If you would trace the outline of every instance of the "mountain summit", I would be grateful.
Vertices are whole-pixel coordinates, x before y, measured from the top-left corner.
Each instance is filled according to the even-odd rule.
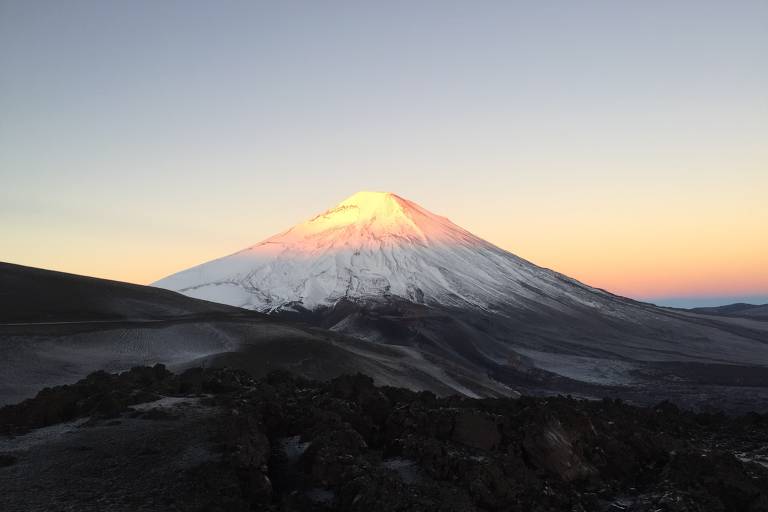
[[[317,240],[321,240],[333,247],[358,245],[367,248],[415,243],[426,244],[460,239],[471,235],[445,218],[433,214],[415,203],[390,192],[361,191],[351,196],[332,208],[264,242],[289,243],[297,250],[301,250],[303,243],[310,251],[314,248]]]
[[[367,246],[376,246],[380,240],[391,243],[416,242],[431,242],[463,236],[466,232],[446,219],[432,214],[418,205],[393,193],[362,191],[351,196],[332,208],[290,230],[291,234],[304,237],[326,233],[347,244],[357,242]]]
[[[356,193],[330,209],[284,232],[234,254],[172,275],[153,284],[195,297],[261,311],[299,307],[307,309],[331,305],[342,299],[358,299],[393,296],[417,303],[493,309],[504,303],[551,302],[553,306],[565,296],[569,303],[593,304],[596,296],[606,298],[610,295],[585,286],[555,272],[538,267],[466,231],[446,218],[432,213],[413,202],[392,193],[363,191]]]

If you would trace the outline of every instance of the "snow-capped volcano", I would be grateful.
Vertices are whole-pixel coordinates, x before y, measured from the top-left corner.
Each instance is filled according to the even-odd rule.
[[[708,383],[723,371],[738,378],[745,371],[763,375],[768,367],[768,330],[761,322],[735,322],[663,309],[604,292],[519,258],[406,199],[390,193],[360,192],[313,218],[247,249],[175,274],[154,284],[197,298],[272,313],[275,317],[305,322],[350,336],[367,346],[406,358],[408,371],[380,355],[347,368],[406,380],[425,375],[451,389],[473,397],[524,389],[537,392],[543,389],[601,395],[596,386],[620,387],[653,398],[689,392],[680,383],[692,378]],[[254,360],[270,361],[276,354],[258,349]],[[314,356],[304,353],[303,358],[311,362]]]
[[[516,297],[569,295],[569,301],[594,301],[594,295],[609,295],[586,287],[559,274],[536,266],[475,236],[443,217],[433,214],[415,203],[392,193],[364,191],[357,193],[330,209],[284,232],[234,254],[172,275],[153,284],[195,297],[261,311],[267,311],[298,305],[308,309],[332,304],[343,298],[352,299],[381,296],[396,296],[418,303],[493,308]],[[567,282],[567,288],[578,288],[579,293],[562,289]]]

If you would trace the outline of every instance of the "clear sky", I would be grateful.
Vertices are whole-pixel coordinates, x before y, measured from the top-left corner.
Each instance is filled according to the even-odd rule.
[[[644,299],[686,298],[686,304],[744,298],[768,301],[768,1],[410,1],[103,1],[0,0],[0,260],[142,283],[248,246],[311,216],[361,189],[391,191],[410,199],[516,254],[610,291]]]

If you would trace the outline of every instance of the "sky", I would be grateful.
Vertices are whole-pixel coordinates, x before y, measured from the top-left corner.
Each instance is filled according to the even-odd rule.
[[[768,1],[708,1],[385,1],[84,1],[0,0],[0,260],[145,284],[182,269],[239,250],[317,214],[359,190],[392,191],[533,262],[621,295],[679,306],[768,299]]]

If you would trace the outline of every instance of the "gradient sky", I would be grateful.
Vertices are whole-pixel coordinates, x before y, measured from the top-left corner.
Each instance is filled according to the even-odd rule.
[[[619,294],[683,305],[744,299],[768,302],[768,1],[447,1],[317,2],[75,1],[0,0],[0,260],[146,284],[172,272],[246,247],[330,207],[358,190],[384,190],[398,193],[525,258]]]

